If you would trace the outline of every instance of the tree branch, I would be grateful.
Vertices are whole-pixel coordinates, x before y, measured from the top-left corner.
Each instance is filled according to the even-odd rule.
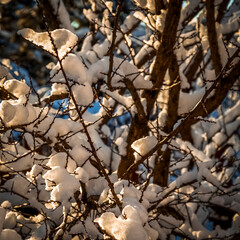
[[[219,48],[217,38],[217,36],[215,24],[215,10],[214,1],[210,0],[206,0],[206,8],[207,12],[206,16],[207,20],[207,26],[208,38],[211,54],[211,58],[213,63],[213,67],[215,71],[216,76],[220,73],[222,68],[221,59],[219,52]]]

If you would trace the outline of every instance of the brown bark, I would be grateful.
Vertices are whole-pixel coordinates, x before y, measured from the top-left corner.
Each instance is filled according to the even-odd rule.
[[[188,23],[201,11],[204,5],[202,4],[203,5],[196,6],[195,10],[194,8],[191,14],[187,15],[185,19],[183,19],[182,24],[182,28],[185,28]],[[139,68],[140,68],[148,61],[152,59],[153,59],[154,56],[156,56],[156,50],[153,48],[148,51],[150,52],[145,54],[147,55],[143,55],[143,57],[138,61],[137,66]],[[159,8],[163,9],[166,9],[166,7],[163,3],[162,7]]]
[[[146,92],[145,96],[147,100],[147,117],[144,118],[139,114],[134,117],[131,124],[127,140],[127,154],[121,159],[118,170],[118,176],[122,177],[126,171],[134,162],[133,150],[130,145],[136,140],[145,136],[148,134],[147,122],[147,118],[149,118],[152,109],[156,100],[161,87],[162,86],[164,77],[168,67],[171,60],[173,50],[176,39],[177,26],[179,21],[181,8],[182,0],[170,0],[168,7],[163,34],[161,34],[161,43],[157,53],[156,59],[152,74],[151,79],[153,83],[153,90],[147,91]],[[126,178],[134,180],[134,168]]]
[[[174,137],[178,134],[183,132],[185,129],[185,127],[193,124],[199,121],[198,117],[203,117],[207,116],[220,105],[223,100],[226,96],[228,92],[232,87],[233,85],[239,78],[240,58],[239,59],[240,47],[229,60],[228,62],[215,81],[212,86],[208,89],[203,97],[194,108],[182,121],[178,126],[146,154],[137,162],[133,163],[126,171],[123,176],[123,178],[127,178],[127,176],[131,173],[132,169],[136,169],[137,166],[145,161],[149,157],[161,148],[165,144],[166,144]],[[237,61],[236,62],[233,68],[232,66],[233,61]],[[211,97],[208,96],[213,93]]]
[[[239,74],[240,62],[238,59],[238,61],[229,74],[221,77],[219,82],[216,87],[214,94],[210,97],[206,99],[203,103],[205,107],[198,105],[197,109],[195,110],[196,112],[196,114],[194,114],[195,117],[200,116],[205,117],[207,116],[219,106],[226,96],[229,91],[232,87],[235,82],[239,79]]]
[[[178,117],[178,111],[177,113],[178,108],[179,96],[180,89],[179,74],[179,68],[176,57],[173,53],[171,64],[169,70],[170,79],[170,83],[169,96],[167,105],[168,107],[167,112],[167,116],[165,125],[163,131],[167,133],[168,135],[172,130],[174,125],[177,121]],[[159,157],[157,158],[155,162],[154,173],[154,183],[155,183],[161,186],[167,186],[168,182],[169,170],[171,152],[168,147],[167,148],[164,152],[158,151],[158,153]]]
[[[239,75],[240,61],[238,61],[238,62],[230,72],[229,74],[224,76],[222,73],[222,75],[217,86],[215,86],[216,89],[214,94],[210,97],[203,101],[202,105],[198,105],[198,107],[193,111],[196,112],[190,121],[186,124],[185,125],[182,132],[182,138],[187,141],[191,141],[191,126],[199,121],[200,120],[196,118],[199,116],[203,117],[202,118],[206,117],[212,112],[216,109],[217,109],[233,86],[235,82],[239,79]],[[239,48],[238,51],[240,51]]]
[[[207,28],[209,44],[210,47],[211,57],[216,76],[219,74],[222,68],[221,60],[220,56],[219,51],[217,36],[215,24],[215,10],[214,1],[210,0],[207,0],[206,3],[206,8],[207,12],[206,16],[207,20]]]
[[[173,54],[171,64],[169,69],[170,83],[169,95],[168,104],[166,124],[164,127],[163,131],[167,133],[170,133],[172,130],[174,125],[177,121],[178,117],[178,108],[179,96],[181,85],[180,87],[179,68],[178,63],[175,54]]]
[[[118,169],[118,175],[120,178],[129,166],[129,162],[131,165],[134,161],[134,157],[133,155],[134,151],[131,147],[131,144],[136,140],[142,137],[147,135],[148,131],[147,123],[147,119],[145,114],[143,105],[142,104],[138,94],[133,84],[130,80],[126,79],[125,78],[125,83],[128,89],[131,94],[137,109],[137,113],[133,119],[130,127],[128,136],[127,141],[127,154],[121,160],[120,165]],[[130,179],[135,182],[139,181],[138,180],[137,174],[135,174],[135,168],[130,175]]]
[[[188,81],[190,84],[195,80],[194,77],[204,57],[201,46],[197,52],[189,66],[184,70],[186,78],[187,76]],[[209,40],[209,44],[212,46],[213,52],[211,51],[211,57],[215,59],[218,66],[217,71],[214,67],[216,75],[220,73],[222,66],[220,60],[220,56],[218,50],[214,44],[216,43],[216,31],[214,37],[214,33],[210,32],[211,37],[212,35],[213,41],[212,43],[210,39]],[[208,17],[211,17],[207,19],[209,25],[214,25],[207,29],[211,32],[211,27],[215,29],[214,7],[214,1],[208,1],[207,5],[208,4],[212,6],[208,6],[208,12],[209,16],[211,11],[212,11],[212,15]],[[227,6],[229,2],[229,0],[223,0],[221,4],[219,5],[217,19],[216,17],[216,22],[220,23],[221,22],[225,12]],[[185,131],[181,134],[184,140],[192,142],[191,133],[191,125],[189,125],[185,127]],[[209,62],[207,61],[204,65],[203,70],[207,66]],[[231,37],[226,41],[228,42],[232,36],[230,33]],[[213,54],[215,54],[215,56],[212,55]],[[211,23],[209,22],[212,21]]]
[[[199,47],[197,50],[197,51],[194,56],[191,60],[191,61],[184,71],[186,77],[190,85],[195,79],[194,78],[194,77],[200,65],[203,60],[203,54],[202,47]]]
[[[155,162],[154,171],[154,183],[159,185],[163,187],[165,187],[168,185],[168,181],[169,169],[171,152],[169,148],[168,148],[163,152],[160,150],[158,150],[157,158]]]
[[[134,163],[134,157],[133,155],[134,151],[131,147],[131,145],[134,141],[147,135],[148,133],[147,121],[141,121],[138,116],[139,115],[135,115],[135,116],[132,120],[131,127],[130,125],[127,141],[127,150],[126,148],[127,153],[126,156],[123,156],[119,165],[118,170],[118,177],[120,177],[121,178],[129,167],[131,165]],[[130,179],[135,182],[137,181],[137,177],[135,173],[136,168],[135,167],[127,177],[127,179]]]
[[[161,42],[158,50],[151,76],[151,80],[153,84],[153,89],[146,91],[145,96],[144,96],[147,100],[147,115],[150,116],[152,109],[157,98],[160,90],[162,86],[165,75],[170,63],[173,50],[174,46],[176,42],[176,38],[178,23],[180,18],[180,14],[182,1],[180,0],[175,1],[171,0],[168,4],[168,8],[166,17],[165,22],[165,26],[160,41]]]
[[[156,14],[160,14],[161,10],[161,9],[165,9],[165,5],[163,0],[155,0]]]
[[[202,51],[202,47],[199,47],[195,55],[191,61],[190,65],[188,65],[186,69],[184,71],[185,76],[187,77],[188,81],[190,84],[195,80],[194,77],[202,61],[204,56]],[[218,11],[218,15],[216,19],[216,22],[220,23],[222,20],[222,19],[224,16],[225,11],[228,4],[229,0],[223,0],[223,1],[219,6]]]

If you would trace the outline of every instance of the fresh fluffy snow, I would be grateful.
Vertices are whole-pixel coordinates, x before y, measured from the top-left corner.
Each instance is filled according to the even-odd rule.
[[[136,151],[135,156],[135,158],[139,158],[139,153],[141,157],[148,153],[151,149],[155,147],[158,142],[157,138],[154,136],[148,136],[137,140],[132,143],[131,147]]]
[[[47,32],[43,32],[39,33],[29,28],[24,28],[26,29],[19,30],[18,33],[19,34],[26,39],[32,42],[36,45],[41,47],[48,52],[55,56],[56,56],[56,52],[54,47],[51,41],[50,37],[52,37],[54,44],[56,47],[58,56],[62,59],[76,44],[78,40],[78,38],[75,34],[70,31],[66,29],[58,29],[50,32],[50,35],[49,37],[49,33]]]

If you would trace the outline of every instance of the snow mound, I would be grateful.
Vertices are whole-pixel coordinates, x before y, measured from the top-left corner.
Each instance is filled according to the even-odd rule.
[[[140,154],[142,156],[146,154],[154,147],[155,147],[158,142],[157,138],[154,136],[148,136],[137,140],[132,143],[131,147],[136,151],[135,156],[136,157]]]
[[[55,56],[58,55],[62,59],[76,44],[78,40],[78,38],[75,34],[70,31],[66,29],[58,29],[53,31],[47,32],[43,32],[39,33],[29,28],[25,28],[23,29],[18,31],[18,34],[22,36],[22,37],[36,45],[41,47],[46,51],[50,53]],[[51,38],[53,40],[55,47],[54,48]],[[56,53],[55,46],[56,47],[57,51],[57,54]]]

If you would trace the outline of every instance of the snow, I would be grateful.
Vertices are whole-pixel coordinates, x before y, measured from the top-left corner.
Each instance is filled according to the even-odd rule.
[[[85,140],[80,140],[79,138],[76,142],[76,143],[80,143],[79,145],[77,144],[74,146],[73,147],[71,151],[69,153],[71,157],[75,160],[78,166],[82,166],[83,164],[90,156],[91,155],[89,151],[86,150],[83,146],[85,146],[84,141]],[[83,144],[83,145],[82,147],[81,144]]]
[[[95,44],[93,47],[93,49],[97,55],[99,59],[102,59],[106,53],[106,50],[110,48],[110,43],[106,38],[102,44]]]
[[[22,37],[38,46],[42,47],[44,50],[50,53],[55,56],[56,56],[56,52],[51,41],[50,36],[52,37],[54,44],[55,45],[57,49],[57,53],[60,59],[62,59],[68,52],[72,50],[73,47],[77,44],[78,38],[75,34],[70,31],[66,29],[59,29],[52,31],[48,32],[44,32],[38,33],[33,30],[29,28],[25,28],[23,29],[18,31],[18,34],[22,36]]]
[[[158,123],[160,127],[163,127],[165,125],[167,117],[167,109],[165,108],[163,108],[160,112],[158,116]]]
[[[135,58],[135,63],[138,64],[139,64],[140,60],[141,60],[143,59],[145,55],[150,55],[150,54],[153,50],[153,48],[149,46],[147,45],[148,44],[144,45],[136,55]]]
[[[51,157],[48,162],[47,165],[48,166],[52,168],[56,166],[63,167],[65,167],[67,162],[67,154],[65,152],[62,152],[58,153],[52,156]]]
[[[106,137],[110,137],[111,135],[111,131],[109,127],[105,124],[105,125],[102,126],[101,130]]]
[[[190,85],[186,77],[182,71],[180,71],[179,76],[180,74],[181,83],[181,87],[182,89],[186,89],[190,88]]]
[[[152,88],[151,72],[155,63],[154,59],[147,62],[140,69],[136,66],[143,58],[159,48],[160,43],[153,34],[156,29],[161,32],[165,24],[166,11],[162,10],[159,15],[155,15],[155,0],[135,0],[136,4],[146,10],[129,14],[117,32],[117,41],[121,40],[114,54],[111,72],[111,89],[108,85],[108,75],[111,60],[108,53],[113,36],[110,19],[116,8],[111,1],[104,2],[110,8],[103,11],[104,4],[91,1],[91,9],[84,10],[87,19],[93,20],[99,31],[93,34],[89,32],[83,42],[81,51],[77,50],[78,37],[67,29],[60,29],[49,32],[38,33],[30,29],[19,30],[19,34],[51,54],[57,56],[48,34],[51,34],[58,52],[60,62],[51,64],[51,93],[46,93],[46,89],[39,90],[41,107],[37,107],[38,101],[25,82],[10,78],[0,83],[5,89],[15,95],[17,99],[0,101],[1,129],[8,128],[1,136],[1,160],[0,171],[10,175],[1,188],[9,193],[2,192],[0,198],[10,202],[3,202],[0,209],[0,239],[20,239],[16,231],[26,234],[28,239],[35,240],[45,238],[51,230],[52,224],[59,229],[53,238],[78,239],[84,236],[94,239],[112,238],[119,239],[171,239],[173,230],[193,239],[202,238],[226,237],[229,232],[233,234],[239,232],[239,186],[240,178],[234,176],[239,166],[239,160],[231,161],[239,150],[237,131],[240,125],[239,109],[240,101],[229,97],[235,104],[221,115],[219,111],[214,123],[209,121],[201,121],[192,127],[193,143],[182,140],[180,133],[161,147],[160,151],[165,151],[168,146],[171,150],[170,163],[170,178],[167,187],[161,187],[153,183],[152,176],[157,154],[153,154],[138,170],[140,180],[138,184],[125,180],[118,180],[117,170],[122,156],[126,155],[127,142],[129,131],[129,120],[138,114],[133,98],[126,87],[126,79],[131,82],[140,99],[142,106],[146,111],[147,99],[143,98],[145,89]],[[176,45],[175,52],[179,65],[179,73],[182,89],[191,87],[184,73],[185,69],[194,57],[200,40],[192,34],[199,33],[203,50],[207,55],[203,62],[210,56],[206,27],[203,22],[205,15],[203,10],[199,17],[200,29],[193,24],[179,32],[178,38],[180,42]],[[151,116],[149,136],[136,139],[131,145],[136,161],[153,149],[159,142],[159,138],[166,135],[162,130],[166,123],[168,109],[167,108],[169,71],[164,77],[164,86]],[[189,93],[180,90],[179,106],[175,106],[179,115],[189,113],[199,102],[211,83],[204,84],[201,74],[200,74]],[[232,227],[225,231],[218,227],[211,231],[205,230],[205,224],[208,220],[209,212],[207,206],[217,203],[237,213],[232,220]],[[222,63],[226,63],[227,55],[221,39],[224,32],[229,32],[231,27],[237,30],[237,12],[226,25],[216,25]],[[16,203],[27,203],[41,211],[40,215],[27,219],[12,211]],[[70,29],[70,22],[62,1],[51,0],[55,14],[59,13],[60,21],[64,27]],[[56,105],[46,104],[43,96],[69,94],[64,108],[58,110]],[[117,196],[122,204],[121,210],[116,204],[108,183],[100,171],[96,155],[110,178]],[[187,1],[179,25],[183,26],[184,21],[199,5],[201,1]],[[166,216],[158,211],[160,207],[170,207],[176,210],[185,220],[179,220],[170,213]],[[214,153],[226,143],[234,145],[222,153],[226,160],[219,161]],[[210,63],[203,73],[206,80],[214,80],[216,76]],[[142,22],[136,31],[143,29],[138,40],[134,39],[136,33],[128,34],[129,30],[139,23],[139,18]],[[96,103],[101,105],[96,115],[88,111],[88,107]],[[116,106],[112,118],[107,124],[101,120]],[[44,152],[44,157],[37,152],[42,152],[41,145],[49,150]],[[234,45],[227,45],[231,56]],[[105,232],[105,236],[98,231],[97,224]],[[82,113],[80,120],[77,113],[76,106]],[[83,127],[83,121],[87,127],[88,137]],[[65,223],[68,231],[61,230]],[[176,127],[182,120],[180,119],[174,126]],[[136,57],[127,56],[130,52]],[[233,186],[228,184],[232,178]],[[66,118],[60,118],[67,112]],[[18,142],[18,136],[24,140]],[[80,193],[76,202],[76,194]]]
[[[186,5],[181,12],[180,21],[179,20],[179,25],[178,29],[181,29],[182,27],[182,23],[183,25],[184,20],[186,20],[188,16],[190,16],[198,6],[202,3],[201,0],[197,0],[193,1],[187,1],[187,4]]]
[[[210,167],[212,163],[213,165],[212,161],[204,152],[197,149],[189,142],[184,141],[179,138],[176,138],[176,144],[177,142],[179,149],[180,147],[182,151],[186,151],[187,152],[191,151],[191,153],[196,159],[197,160],[201,162],[205,162],[204,163],[207,167],[209,163],[209,167]]]
[[[15,115],[16,109],[12,104],[7,101],[2,101],[0,107],[0,114],[2,119],[6,124],[13,120]]]
[[[144,12],[136,11],[135,11],[133,15],[136,18],[140,20],[147,25],[150,29],[154,30],[155,24],[154,20],[151,14],[149,14],[146,16],[142,13]]]
[[[217,145],[221,146],[221,144],[227,136],[233,134],[239,126],[240,123],[238,118],[237,117],[239,113],[239,111],[240,101],[237,101],[235,105],[227,110],[225,113],[224,117],[222,116],[216,119],[214,119],[214,122],[201,122],[201,124],[197,124],[192,127],[192,132],[194,141],[194,145],[198,148],[203,144],[206,138],[213,138],[214,142],[210,142],[205,148],[205,152],[207,156],[211,157],[216,151]],[[224,131],[227,130],[227,132]]]
[[[60,95],[68,92],[67,91],[65,84],[59,83],[53,83],[51,87],[51,95]]]
[[[0,170],[4,172],[19,171],[23,171],[32,167],[33,163],[33,159],[31,155],[28,153],[26,153],[25,149],[20,146],[17,146],[19,151],[17,155],[12,149],[11,149],[7,151],[0,151],[1,155],[1,161]]]
[[[122,240],[133,240],[137,239],[142,240],[147,240],[148,238],[147,232],[145,230],[142,225],[139,221],[139,216],[136,210],[130,206],[128,204],[123,210],[123,215],[126,219],[122,217],[120,217],[116,218],[113,212],[106,212],[101,215],[101,217],[95,219],[95,222],[99,224],[99,226],[111,236],[117,239]]]
[[[198,163],[199,171],[198,176],[198,180],[200,180],[202,178],[206,179],[206,180],[214,186],[219,187],[220,187],[220,183],[217,179],[212,173],[204,164],[200,163]]]
[[[178,114],[179,115],[184,114],[190,112],[193,108],[199,101],[203,96],[205,93],[205,87],[204,87],[199,90],[193,93],[186,93],[182,91],[180,91],[179,101]]]
[[[77,179],[84,183],[87,183],[88,179],[89,181],[89,176],[87,172],[84,168],[78,167],[78,169],[77,167],[75,171],[76,175],[76,177],[75,175],[76,179]]]
[[[99,171],[95,168],[89,163],[86,165],[86,169],[88,169],[89,177],[89,178],[93,178],[89,180],[86,184],[86,189],[88,190],[87,192],[88,196],[96,195],[100,195],[107,186],[107,183],[104,177],[99,177]],[[94,170],[95,172],[95,173],[93,172]],[[98,179],[94,179],[95,178],[97,178]]]
[[[221,31],[221,33],[225,35],[226,34],[227,34],[237,31],[239,28],[239,16],[237,15],[240,15],[240,11],[237,12],[236,11],[230,19],[229,19],[227,23],[224,23],[220,25]]]
[[[125,156],[126,154],[126,149],[127,145],[126,140],[122,137],[120,137],[116,139],[115,143],[118,147],[119,151],[119,153],[121,156]]]
[[[87,35],[83,42],[81,50],[81,52],[86,52],[90,50],[91,50],[92,45],[91,44],[91,43],[93,39],[93,35],[89,34],[91,35]]]
[[[219,132],[215,134],[212,139],[218,146],[221,146],[227,139],[227,135],[222,132]]]
[[[136,24],[137,20],[132,14],[127,16],[126,17],[124,23],[125,27],[126,25],[126,30],[124,29],[126,31],[133,28],[134,25]]]
[[[3,226],[4,229],[14,229],[17,223],[16,218],[16,213],[12,212],[8,212],[6,215]]]
[[[122,105],[126,108],[129,109],[132,105],[133,107],[134,103],[132,99],[132,97],[128,96],[128,97],[120,95],[118,90],[113,91],[109,91],[109,90],[103,87],[101,88],[103,92],[104,92],[108,95],[113,99]]]
[[[155,5],[156,4],[154,0],[147,0],[147,7],[151,13],[155,13],[156,8]]]
[[[51,230],[49,228],[49,227],[44,224],[43,224],[35,230],[32,234],[30,238],[27,240],[43,240],[41,239],[45,238],[47,231]]]
[[[71,234],[76,234],[80,233],[89,234],[89,235],[92,239],[96,239],[100,238],[101,240],[102,236],[102,233],[101,235],[92,221],[90,217],[86,217],[88,218],[84,221],[84,226],[82,222],[78,222],[80,223],[74,225],[71,229]]]
[[[227,53],[225,45],[223,41],[223,37],[221,33],[221,28],[219,24],[217,22],[216,25],[216,29],[218,45],[219,55],[220,53],[220,59],[223,66],[227,63],[229,57],[228,54],[232,52],[229,47],[228,49],[228,53]]]
[[[146,6],[147,2],[147,0],[134,0],[134,1],[136,5],[141,7],[144,8]]]
[[[97,15],[93,13],[94,12],[90,9],[83,9],[83,13],[86,18],[91,22],[95,22],[93,21],[97,19]]]
[[[6,80],[8,81],[4,82],[3,86],[8,92],[12,93],[15,97],[19,98],[20,96],[29,94],[30,89],[25,82],[22,82],[15,79],[10,79],[12,80]]]
[[[130,55],[131,53],[134,54],[134,50],[130,48],[131,44],[131,42],[130,37],[129,39],[126,35],[124,41],[126,42],[122,41],[120,42],[118,46],[118,53],[120,54],[121,52],[126,55]]]
[[[113,87],[119,87],[124,86],[124,77],[128,78],[131,82],[132,80],[134,87],[138,89],[151,88],[153,84],[149,81],[145,80],[143,76],[141,74],[136,66],[129,62],[125,61],[122,59],[115,57],[114,56],[113,63],[113,68],[112,83],[111,83]],[[102,59],[96,62],[90,66],[87,72],[87,74],[92,80],[92,82],[96,82],[99,79],[103,79],[107,82],[107,78],[106,76],[108,72],[109,66],[109,57],[103,57]]]
[[[5,100],[0,103],[0,115],[3,121],[6,126],[10,126],[26,124],[36,119],[36,113],[37,108],[33,108],[31,104],[30,103],[32,98],[30,96],[29,100],[27,97],[30,91],[30,88],[23,82],[13,79],[11,80],[7,80],[4,84],[4,88],[14,95],[14,96],[19,99],[15,100]]]
[[[79,182],[74,176],[69,174],[65,168],[59,166],[55,166],[51,168],[53,169],[47,171],[43,176],[46,182],[46,190],[51,191],[51,200],[56,201],[62,202],[63,206],[70,207],[70,204],[69,199],[74,196],[72,195],[77,191],[78,191],[80,187],[80,183]],[[53,183],[57,184],[54,187]],[[53,201],[53,206],[56,206]]]
[[[88,82],[83,83],[85,84],[77,85],[77,84],[72,87],[71,89],[73,93],[73,96],[76,101],[77,105],[81,105],[86,106],[92,103],[93,101],[93,92],[91,86]]]
[[[153,148],[157,145],[158,141],[156,137],[154,136],[148,136],[137,140],[133,142],[131,146],[136,152],[137,153],[134,153],[135,158],[139,159],[139,154],[140,156],[144,156],[146,154]]]
[[[6,229],[2,230],[2,231],[0,235],[0,239],[3,240],[8,240],[12,239],[17,240],[22,240],[21,236],[14,230],[12,229]]]
[[[6,216],[6,212],[5,208],[1,207],[0,208],[0,239],[3,240],[8,240],[12,239],[17,240],[22,240],[21,236],[15,231],[16,230],[5,228],[8,227],[14,227],[16,222],[16,218],[13,219],[12,217],[14,213],[8,214]],[[5,229],[2,228],[4,227]]]
[[[87,81],[88,81],[86,70],[86,69],[79,57],[75,54],[71,53],[67,55],[62,62],[62,65],[67,78],[71,81],[77,82],[79,83],[83,83]],[[58,83],[59,82],[64,82],[67,80],[62,81],[64,78],[62,71],[61,72],[59,62],[53,69],[50,74],[51,76],[51,81],[54,82]]]
[[[149,201],[143,195],[141,204],[139,201],[141,197],[141,192],[134,187],[126,180],[122,180],[114,183],[114,188],[116,193],[119,197],[122,196],[123,210],[121,214],[116,218],[113,212],[109,213],[109,212],[104,213],[98,218],[94,220],[99,224],[99,226],[117,239],[135,239],[137,236],[137,239],[157,239],[158,235],[157,231],[151,228],[147,223],[148,219],[148,214],[146,209],[149,207]],[[107,187],[102,193],[99,199],[99,204],[103,203],[109,199],[113,199],[111,191]],[[150,190],[156,188],[152,184]],[[148,196],[155,197],[149,193]],[[141,234],[136,235],[139,230]],[[118,228],[120,224],[121,228]]]
[[[156,29],[161,32],[163,32],[165,24],[166,12],[167,14],[166,10],[161,10],[161,14],[156,16]]]
[[[1,204],[1,207],[4,208],[10,208],[11,207],[11,203],[7,200],[5,202],[4,200]],[[1,209],[1,211],[2,211],[2,210]]]
[[[30,172],[31,179],[32,178],[37,177],[43,170],[42,166],[35,164],[34,164]]]
[[[0,233],[2,231],[3,225],[4,220],[6,215],[6,210],[2,207],[0,207]]]
[[[86,54],[86,56],[89,62],[92,64],[98,61],[99,60],[95,52],[93,51],[87,51]]]

